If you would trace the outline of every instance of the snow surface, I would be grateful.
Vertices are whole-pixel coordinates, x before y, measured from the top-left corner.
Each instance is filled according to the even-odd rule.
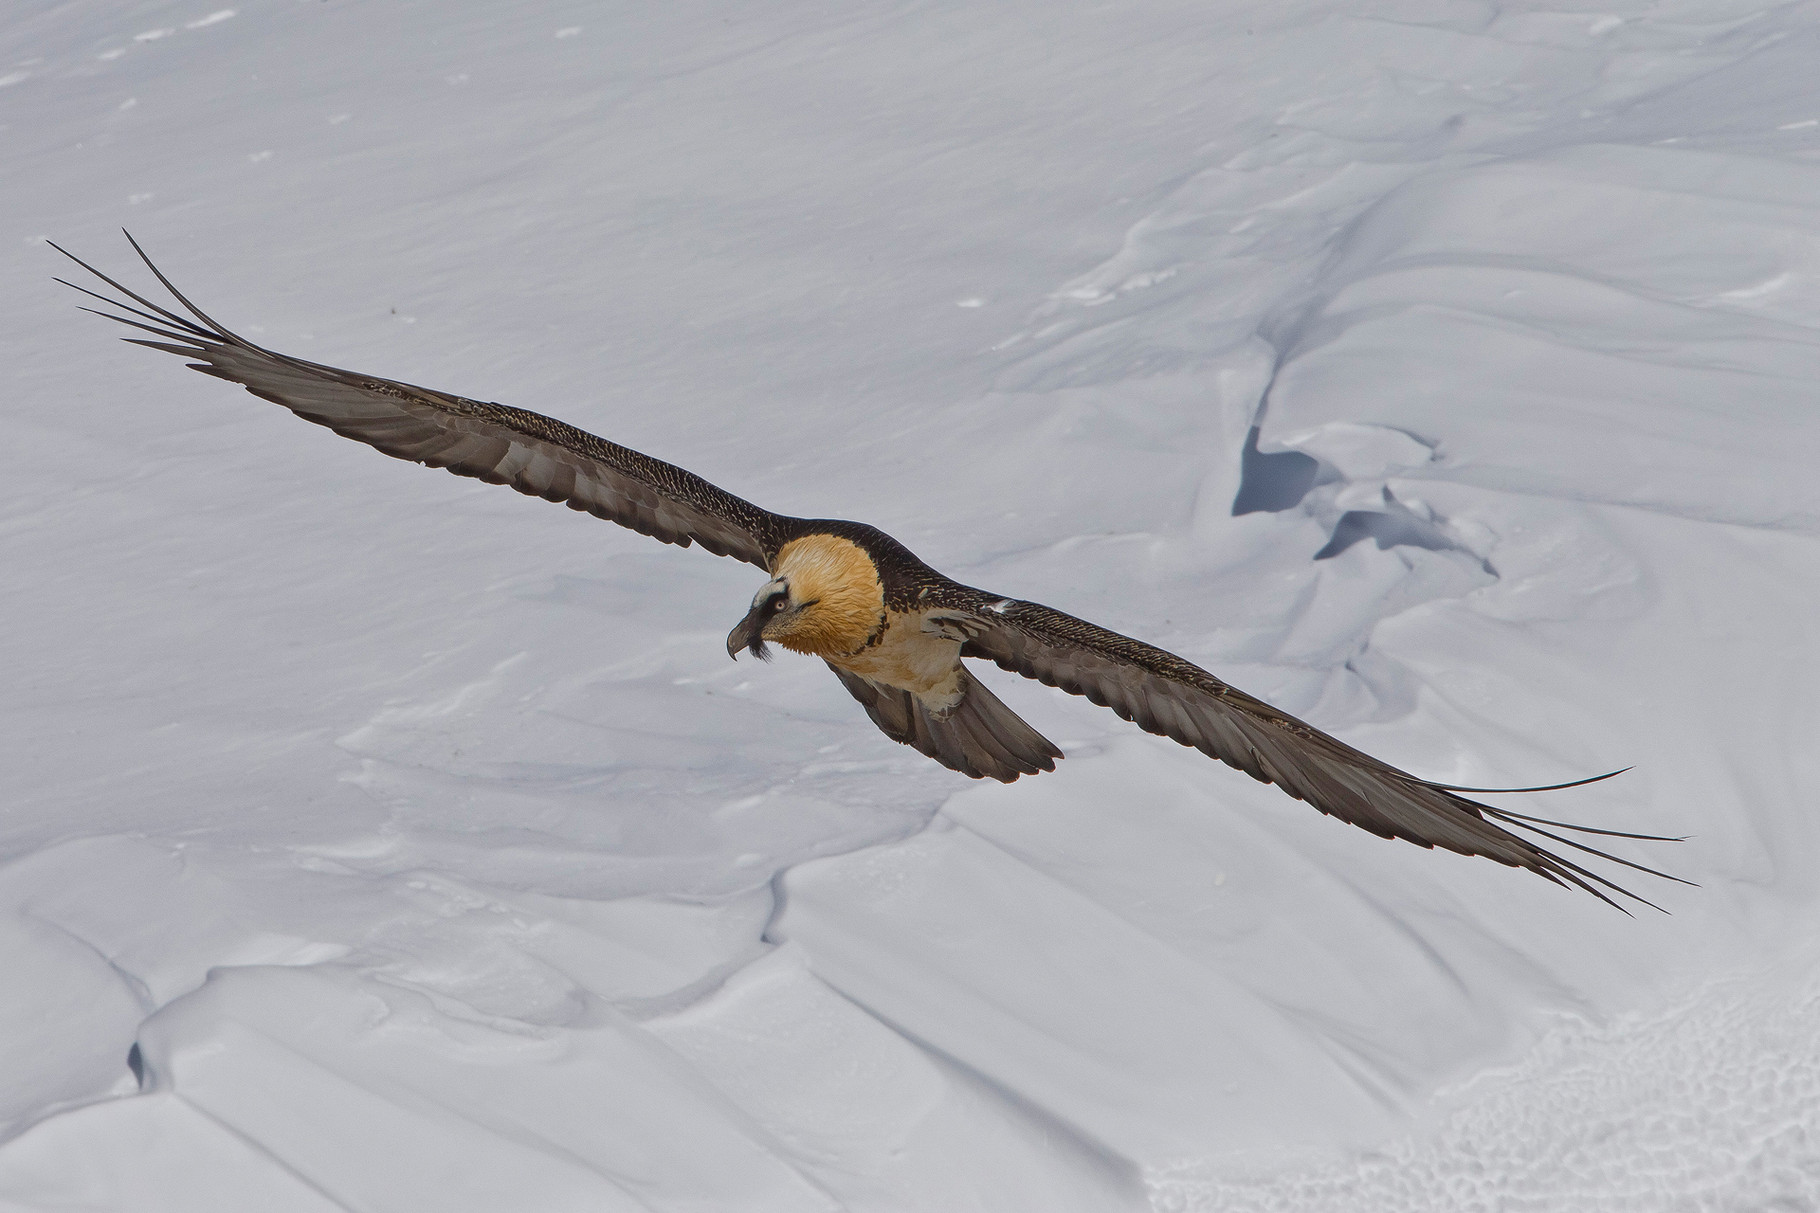
[[[8,349],[0,645],[0,1207],[11,1210],[1494,1210],[1820,1209],[1820,731],[1820,5],[1736,0],[1012,3],[399,4],[72,2],[0,15],[0,205]],[[133,346],[75,310],[47,236],[135,280],[123,223],[212,314],[284,352],[541,410],[675,461],[776,510],[871,520],[956,577],[1156,640],[1388,759],[1449,783],[1549,782],[1634,763],[1623,779],[1525,801],[1529,811],[1690,839],[1621,848],[1702,886],[1630,881],[1673,913],[1629,918],[1520,872],[1372,838],[1080,701],[988,671],[993,687],[1071,754],[1053,776],[982,787],[883,739],[818,662],[728,663],[721,644],[758,575],[508,493],[384,459]]]

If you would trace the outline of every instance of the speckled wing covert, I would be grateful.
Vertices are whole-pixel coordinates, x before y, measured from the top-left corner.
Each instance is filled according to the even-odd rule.
[[[128,234],[135,250],[194,321],[147,300],[55,245],[65,255],[146,310],[58,280],[138,319],[87,309],[161,338],[127,340],[195,360],[192,368],[245,386],[249,392],[392,456],[510,487],[620,524],[663,541],[686,547],[692,543],[768,570],[780,542],[781,519],[687,471],[534,412],[466,398],[293,358],[254,345],[217,324],[177,292]]]
[[[991,660],[1006,669],[1087,698],[1147,730],[1204,752],[1333,816],[1382,836],[1489,858],[1585,890],[1614,905],[1601,888],[1653,905],[1610,881],[1503,828],[1502,822],[1658,877],[1666,874],[1620,859],[1540,828],[1550,826],[1592,834],[1666,841],[1652,836],[1598,830],[1506,812],[1459,796],[1460,791],[1537,791],[1554,789],[1456,789],[1424,781],[1372,757],[1240,690],[1176,655],[1039,604],[995,597],[967,587],[934,594],[943,626],[966,638],[961,656]]]

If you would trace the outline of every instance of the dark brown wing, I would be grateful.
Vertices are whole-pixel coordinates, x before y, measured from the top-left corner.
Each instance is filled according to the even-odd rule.
[[[1038,604],[1001,598],[954,585],[930,596],[945,627],[966,638],[961,655],[992,660],[1002,667],[1104,705],[1148,731],[1171,738],[1279,787],[1323,812],[1383,836],[1485,857],[1581,888],[1615,905],[1598,886],[1643,901],[1610,881],[1503,828],[1501,821],[1638,870],[1664,875],[1538,828],[1542,824],[1600,834],[1616,834],[1503,812],[1396,769],[1228,684],[1176,655]]]
[[[215,323],[179,294],[133,241],[133,248],[195,321],[156,305],[58,247],[79,265],[147,310],[65,283],[139,319],[96,311],[161,339],[129,341],[197,360],[191,368],[243,385],[252,394],[285,406],[301,417],[391,455],[569,505],[669,543],[700,546],[767,569],[779,545],[782,519],[688,472],[535,412],[469,399],[289,357],[252,344]]]

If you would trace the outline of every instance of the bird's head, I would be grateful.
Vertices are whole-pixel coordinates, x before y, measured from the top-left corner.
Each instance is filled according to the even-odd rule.
[[[742,650],[768,660],[767,641],[801,653],[831,657],[857,652],[881,631],[885,620],[883,593],[876,566],[864,551],[847,539],[830,535],[810,535],[787,544],[779,553],[774,578],[759,590],[746,617],[730,632],[727,643],[730,656],[736,658]]]
[[[767,639],[782,643],[794,624],[799,623],[802,615],[818,604],[793,600],[788,579],[776,578],[769,582],[755,595],[750,612],[729,634],[727,644],[729,655],[735,659],[743,649],[764,661],[771,658],[766,646]]]

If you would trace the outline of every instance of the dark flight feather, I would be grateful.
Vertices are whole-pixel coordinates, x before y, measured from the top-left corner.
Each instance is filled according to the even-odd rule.
[[[278,354],[245,340],[208,317],[175,289],[134,241],[134,250],[194,320],[157,305],[53,244],[59,251],[134,302],[137,308],[68,282],[64,283],[140,319],[97,312],[161,339],[127,338],[131,342],[194,359],[191,368],[232,382],[305,418],[391,455],[558,502],[682,547],[695,543],[718,555],[730,555],[766,570],[787,535],[785,520],[726,492],[690,472],[531,411],[474,400]]]
[[[1578,827],[1498,810],[1397,769],[1241,691],[1174,654],[1035,603],[1006,599],[956,584],[933,596],[946,621],[968,636],[961,655],[990,660],[1004,668],[1104,705],[1146,730],[1197,749],[1311,804],[1316,809],[1379,835],[1489,858],[1580,888],[1616,906],[1607,891],[1660,907],[1503,827],[1500,822],[1528,830],[1579,851],[1653,875],[1680,880],[1542,829],[1542,824],[1589,833],[1663,841],[1671,839]]]

